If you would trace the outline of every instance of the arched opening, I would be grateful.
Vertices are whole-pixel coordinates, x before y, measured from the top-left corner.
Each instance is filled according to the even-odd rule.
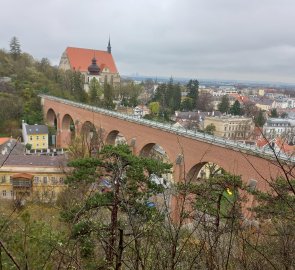
[[[169,162],[169,158],[164,148],[159,145],[155,143],[148,143],[150,144],[146,144],[141,150],[139,154],[140,156],[147,157],[163,161],[164,162]]]
[[[158,194],[158,195],[151,198],[150,197],[150,202],[154,204],[160,211],[166,211],[168,206],[169,208],[171,204],[172,192],[170,188],[173,182],[173,172],[165,174],[162,174],[161,177],[152,174],[150,180],[158,184],[162,184],[165,188],[165,190],[162,194]],[[169,157],[163,147],[155,143],[148,143],[143,147],[139,153],[139,156],[155,159],[161,161],[165,163],[170,163]]]
[[[57,128],[57,117],[53,109],[49,109],[46,115],[46,121],[48,125],[48,142],[49,146],[56,146],[56,142]]]
[[[186,179],[187,182],[194,182],[202,180],[205,180],[216,176],[221,175],[225,173],[225,170],[217,164],[216,164],[212,162],[200,162],[192,167],[187,174]]]
[[[127,142],[127,141],[123,134],[118,131],[119,130],[114,130],[110,132],[107,136],[106,140],[106,144],[116,145],[121,144],[126,144]]]
[[[103,144],[103,130],[100,128],[97,129],[94,124],[89,121],[85,121],[82,126],[80,135],[81,135],[82,144],[86,147],[89,153],[90,154],[94,154],[100,149]]]
[[[57,118],[55,113],[53,109],[49,109],[46,115],[46,120],[47,124],[51,127],[55,127],[53,128],[57,129]]]
[[[69,114],[65,114],[62,120],[62,131],[64,135],[64,140],[68,145],[71,141],[75,136],[75,126],[74,121],[70,115]]]
[[[187,174],[185,182],[194,186],[192,194],[189,198],[196,211],[195,210],[196,215],[204,216],[204,213],[210,216],[208,221],[226,218],[232,213],[234,205],[238,195],[237,180],[238,177],[231,176],[220,166],[212,162],[201,162],[192,167]]]

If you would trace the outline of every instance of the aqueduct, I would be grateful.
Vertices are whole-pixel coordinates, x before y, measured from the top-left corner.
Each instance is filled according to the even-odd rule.
[[[134,154],[148,155],[155,145],[159,145],[164,150],[167,157],[173,165],[173,177],[174,181],[180,181],[188,175],[191,177],[197,176],[203,166],[208,163],[217,165],[232,174],[241,175],[243,182],[247,185],[253,185],[261,190],[266,190],[268,185],[265,179],[270,180],[283,175],[283,171],[276,161],[271,157],[271,153],[266,153],[252,147],[218,138],[206,134],[172,128],[171,126],[129,116],[115,112],[51,96],[42,95],[41,100],[43,107],[44,115],[48,125],[56,126],[57,130],[57,147],[67,147],[73,137],[78,133],[85,129],[85,125],[88,126],[88,131],[92,129],[104,131],[104,139],[106,143],[114,143],[119,138],[120,141],[125,141],[132,149]],[[292,170],[288,173],[292,175]]]

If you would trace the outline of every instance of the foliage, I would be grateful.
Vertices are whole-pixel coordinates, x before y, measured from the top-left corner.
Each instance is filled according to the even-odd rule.
[[[264,114],[265,113],[261,110],[259,110],[258,114],[255,118],[254,116],[254,121],[256,126],[261,127],[265,124],[266,120]]]
[[[152,115],[158,115],[160,110],[160,106],[159,102],[152,102],[149,104],[149,108],[150,110]]]
[[[102,87],[101,87],[99,82],[96,78],[92,78],[89,84],[89,96],[90,102],[94,105],[99,105],[101,97],[103,93],[103,91]]]
[[[179,84],[175,84],[173,83],[173,79],[171,78],[168,84],[161,84],[159,85],[153,98],[153,102],[159,102],[160,106],[160,113],[163,115],[168,115],[168,118],[175,110],[179,110],[180,109],[181,101],[181,89]]]
[[[15,60],[19,57],[21,53],[20,44],[20,43],[16,36],[12,37],[11,41],[10,42],[10,52],[14,60]]]
[[[212,106],[213,96],[211,94],[207,93],[200,93],[197,102],[197,109],[203,111],[213,111],[213,104]]]
[[[133,81],[122,81],[119,87],[115,88],[115,94],[114,96],[120,100],[121,100],[121,104],[124,106],[127,106],[134,107],[138,105],[138,99],[143,90],[142,86],[140,85],[135,84]]]
[[[270,113],[270,117],[274,118],[278,118],[279,116],[275,107],[274,109],[272,109]]]
[[[73,225],[73,232],[72,237],[80,241],[83,247],[85,239],[89,239],[86,250],[84,247],[82,254],[87,257],[91,256],[96,247],[88,243],[94,243],[98,240],[107,243],[105,250],[105,258],[109,265],[115,265],[114,256],[119,252],[117,230],[126,231],[129,227],[128,222],[124,224],[125,217],[130,217],[138,222],[138,224],[152,219],[155,209],[148,206],[149,200],[157,194],[163,191],[163,186],[152,181],[151,175],[161,175],[168,172],[171,166],[155,160],[133,156],[127,145],[119,145],[117,146],[106,146],[99,152],[99,158],[94,158],[90,157],[73,161],[68,165],[74,168],[73,173],[66,179],[69,186],[75,189],[81,186],[85,186],[89,190],[82,201],[74,199],[70,206],[65,208],[62,215],[65,220]],[[110,217],[106,220],[101,219],[93,220],[88,217],[93,215],[99,216],[103,213]]]
[[[204,130],[204,132],[210,134],[210,135],[214,135],[214,133],[216,130],[216,126],[212,123],[208,125],[207,125]]]
[[[231,106],[229,110],[230,114],[235,115],[241,115],[243,114],[240,103],[237,99],[232,106]]]
[[[222,96],[221,101],[218,105],[218,110],[223,113],[228,113],[230,106],[229,99],[227,95],[223,95],[225,96]]]
[[[181,105],[180,107],[181,111],[192,111],[194,108],[194,104],[193,99],[189,97],[186,97],[182,100]]]
[[[193,108],[197,108],[196,107],[199,95],[199,84],[198,80],[194,79],[196,80],[190,80],[186,86],[188,94],[187,93],[187,97],[191,98],[193,102]]]
[[[104,83],[103,93],[104,91],[104,107],[108,109],[114,109],[115,105],[113,102],[113,94],[114,96],[113,90],[113,86],[106,81]]]

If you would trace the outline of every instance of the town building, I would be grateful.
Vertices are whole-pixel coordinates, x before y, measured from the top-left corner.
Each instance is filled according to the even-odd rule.
[[[120,76],[118,71],[112,54],[110,40],[109,41],[106,51],[90,49],[70,47],[67,47],[64,53],[62,54],[59,66],[60,69],[65,70],[80,71],[84,76],[84,87],[85,91],[89,91],[89,85],[92,79],[95,78],[99,81],[100,84],[104,84],[106,82],[113,85],[117,85],[120,84]]]
[[[144,117],[146,115],[150,114],[150,109],[145,105],[140,105],[136,106],[133,110],[133,115],[140,118]]]
[[[37,124],[33,125],[29,125],[23,121],[22,124],[22,135],[24,144],[27,145],[27,144],[31,145],[31,149],[39,150],[44,149],[48,149],[48,127],[45,125],[39,125]]]
[[[267,151],[275,152],[278,155],[282,154],[282,153],[287,155],[289,156],[293,156],[295,152],[295,146],[293,145],[289,145],[287,141],[288,140],[283,139],[279,137],[271,139],[268,139],[264,137],[261,138],[256,141],[256,146]]]
[[[252,100],[255,102],[255,106],[260,109],[264,111],[270,111],[271,109],[276,108],[276,101],[266,98],[262,98],[257,100]]]
[[[64,168],[66,163],[64,156],[45,156],[18,154],[9,154],[9,156],[0,154],[0,164],[3,164],[0,168],[0,199],[14,199],[22,201],[25,200],[34,200],[34,199],[46,202],[56,200],[58,195],[65,187],[64,181],[65,179],[65,173]]]
[[[205,128],[209,125],[213,124],[215,127],[214,135],[216,136],[233,139],[234,140],[244,140],[250,138],[254,130],[254,123],[252,119],[253,118],[248,118],[240,116],[239,116],[223,115],[225,116],[213,117],[206,117],[204,121],[204,128]]]
[[[294,119],[271,118],[270,118],[269,117],[263,127],[263,133],[266,138],[275,138],[279,136],[283,136],[292,137],[291,139],[292,143],[294,141],[295,121]]]
[[[189,111],[187,112],[175,111],[175,114],[171,118],[172,121],[177,122],[172,126],[176,127],[180,127],[188,129],[194,129],[192,130],[199,129],[203,129],[204,125],[204,121],[206,117],[213,116],[220,116],[223,114],[219,111],[206,112],[202,111],[198,110],[199,111]]]

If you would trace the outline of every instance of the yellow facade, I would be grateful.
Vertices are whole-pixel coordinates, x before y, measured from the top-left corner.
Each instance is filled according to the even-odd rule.
[[[47,149],[48,147],[48,134],[30,134],[32,135],[28,135],[28,143],[32,145],[32,149],[40,150],[43,149]]]
[[[2,166],[0,173],[0,199],[13,199],[15,194],[14,193],[12,182],[12,176],[25,171],[25,173],[33,175],[32,191],[29,197],[31,199],[36,199],[42,201],[53,201],[57,199],[57,195],[65,188],[64,179],[65,181],[65,174],[58,169],[48,170],[48,168],[42,170],[41,168],[35,169],[29,171],[21,168],[13,168],[13,170],[10,168],[3,168]]]
[[[243,139],[243,140],[248,138],[252,135],[254,128],[254,123],[252,119],[253,118],[248,118],[237,116],[223,116],[219,117],[206,117],[204,123],[204,125],[205,129],[208,125],[212,124],[215,126],[216,130],[214,131],[214,135],[220,137],[228,138],[236,140]]]

